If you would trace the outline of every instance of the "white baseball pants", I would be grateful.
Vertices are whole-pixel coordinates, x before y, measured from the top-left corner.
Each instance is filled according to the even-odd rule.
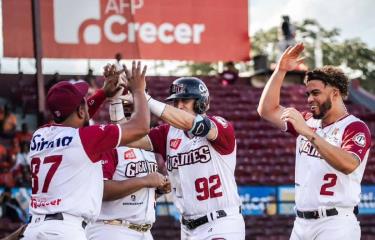
[[[295,221],[294,220],[294,225],[290,240],[353,240],[360,240],[361,236],[361,231],[359,223],[352,209],[347,210],[345,209],[337,209],[339,214],[334,216],[324,217],[317,219],[305,219],[297,217]]]
[[[63,214],[65,220],[44,220],[45,215],[33,215],[31,222],[28,225],[23,235],[22,240],[73,240],[86,240],[86,237],[84,229],[82,225],[83,218],[67,214]]]
[[[245,225],[243,217],[241,214],[237,213],[237,214],[224,217],[211,221],[196,228],[197,229],[190,230],[183,225],[181,225],[181,240],[224,240],[222,239],[229,240],[245,240]]]

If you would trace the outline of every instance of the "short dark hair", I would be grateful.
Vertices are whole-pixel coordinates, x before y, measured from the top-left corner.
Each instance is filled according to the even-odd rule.
[[[348,90],[349,80],[348,78],[340,68],[334,66],[328,65],[327,65],[320,68],[317,68],[312,71],[307,72],[304,81],[305,84],[312,80],[318,80],[322,81],[325,85],[329,85],[338,89],[343,97],[347,96],[348,94]]]
[[[65,121],[69,116],[64,116],[66,117],[53,117],[53,121],[58,124],[59,124]]]

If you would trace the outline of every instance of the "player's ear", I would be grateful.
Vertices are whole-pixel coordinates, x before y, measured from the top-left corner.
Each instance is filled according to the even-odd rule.
[[[77,114],[77,115],[80,119],[84,119],[85,117],[85,108],[84,104],[80,104],[77,108],[76,110]]]
[[[337,88],[333,88],[333,97],[335,98],[340,97],[340,92]]]

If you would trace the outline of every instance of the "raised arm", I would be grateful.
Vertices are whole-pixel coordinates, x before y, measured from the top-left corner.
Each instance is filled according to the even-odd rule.
[[[88,110],[90,118],[92,118],[95,114],[99,108],[106,98],[106,95],[103,89],[100,89],[96,91],[94,95],[93,95],[87,99],[88,106]]]
[[[121,133],[120,145],[126,145],[126,144],[140,139],[145,136],[149,131],[150,119],[150,114],[146,99],[144,94],[146,85],[145,78],[146,71],[147,69],[145,65],[141,70],[141,63],[139,62],[136,64],[133,60],[132,67],[132,74],[131,78],[128,78],[128,87],[131,92],[133,96],[134,102],[134,111],[129,121],[120,124],[122,135]],[[105,69],[104,75],[108,77],[109,76],[116,78],[121,78],[122,71],[118,72],[117,73],[116,68],[111,68],[109,69]]]
[[[129,88],[133,95],[134,103],[134,111],[129,121],[121,125],[121,129],[123,133],[121,140],[120,145],[124,145],[142,138],[149,132],[150,126],[150,113],[145,96],[144,92],[146,87],[145,76],[147,68],[148,67],[144,66],[141,72],[141,63],[138,61],[137,66],[134,60],[132,66],[132,77],[128,80]]]
[[[203,115],[194,115],[188,112],[179,109],[170,105],[167,105],[158,101],[154,99],[150,98],[149,103],[150,109],[152,113],[158,115],[160,111],[157,111],[158,107],[155,106],[164,106],[164,109],[159,117],[164,121],[172,126],[182,130],[187,131],[193,134],[201,137],[206,136],[210,140],[214,140],[217,135],[217,129],[216,127],[207,116]],[[200,129],[207,129],[203,130],[200,134]]]
[[[292,47],[290,47],[284,51],[271,77],[268,81],[262,93],[257,110],[261,117],[275,125],[281,129],[285,129],[285,122],[281,118],[284,107],[280,105],[280,92],[283,81],[287,72],[292,70],[301,63],[303,62],[303,58],[300,58],[300,55],[304,48],[303,44],[299,43]]]
[[[106,76],[105,74],[105,79],[103,87],[95,92],[92,96],[87,99],[87,104],[89,108],[89,112],[90,118],[92,118],[98,110],[106,98],[110,98],[114,96],[120,89],[122,87],[119,83],[118,78],[112,75]],[[111,69],[112,65],[108,64],[104,67],[104,73],[109,73],[110,69]]]
[[[160,116],[158,111],[153,111],[156,109],[155,108],[152,104],[151,107],[153,109],[152,113],[154,113],[164,121],[174,127],[187,131],[191,129],[192,128],[195,117],[195,115],[179,109],[170,105],[165,104],[160,102],[156,103],[161,105],[159,106],[163,108],[163,109]],[[153,101],[158,101],[150,97],[148,102]]]

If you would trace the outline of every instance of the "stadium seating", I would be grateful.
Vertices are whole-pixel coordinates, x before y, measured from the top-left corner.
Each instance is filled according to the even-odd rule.
[[[155,239],[178,240],[180,239],[180,223],[170,216],[158,216],[157,220],[153,227],[151,231]]]

